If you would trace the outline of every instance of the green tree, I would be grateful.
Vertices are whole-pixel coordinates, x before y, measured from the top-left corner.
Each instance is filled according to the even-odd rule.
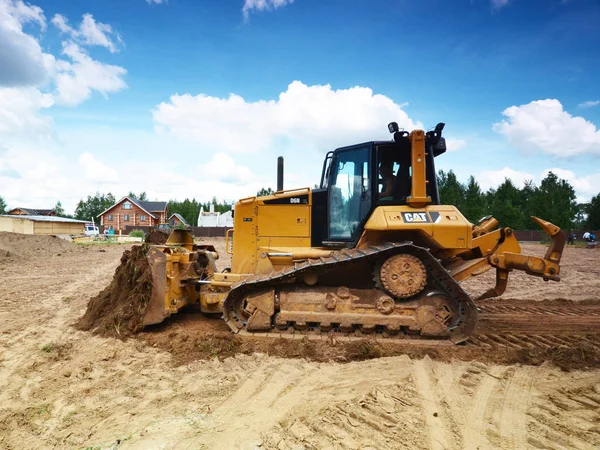
[[[554,172],[549,172],[547,176],[542,180],[539,187],[531,199],[532,213],[544,219],[549,221],[565,230],[571,227],[578,211],[574,187],[567,181],[559,178]]]
[[[514,229],[525,229],[526,222],[522,207],[521,191],[514,185],[510,179],[506,178],[504,182],[496,189],[490,189],[486,194],[486,198],[490,209],[490,213],[499,221],[500,226],[505,227],[510,227]]]
[[[57,216],[61,217],[65,217],[65,212],[60,201],[57,201],[57,202],[54,208],[53,208]]]
[[[275,192],[269,187],[265,188],[263,187],[257,192],[257,196],[259,197],[271,195]]]
[[[600,193],[592,198],[587,208],[587,219],[586,224],[588,229],[593,230],[600,230]]]
[[[7,206],[5,201],[1,196],[0,198],[0,214],[4,214],[6,212],[6,208]]]
[[[471,222],[476,224],[482,218],[486,215],[487,209],[486,200],[484,195],[481,190],[479,185],[473,176],[470,177],[464,192],[464,198],[465,200],[463,208],[461,211],[466,218]]]
[[[149,200],[145,191],[140,193],[141,194],[137,195],[132,191],[131,190],[128,194],[128,198],[129,197],[136,200],[142,201],[144,202]]]
[[[465,188],[458,180],[456,176],[452,170],[446,173],[440,169],[437,176],[440,199],[440,203],[447,205],[453,205],[461,211],[464,209],[465,201]]]
[[[87,200],[81,200],[79,201],[75,210],[75,218],[81,220],[98,220],[99,215],[105,210],[112,206],[116,203],[116,200],[112,193],[104,194],[97,193],[93,197],[88,195]]]
[[[590,207],[590,203],[578,203],[577,206],[577,211],[574,218],[572,226],[575,229],[581,230],[587,227],[587,223],[589,212]],[[600,201],[599,204],[600,207]]]

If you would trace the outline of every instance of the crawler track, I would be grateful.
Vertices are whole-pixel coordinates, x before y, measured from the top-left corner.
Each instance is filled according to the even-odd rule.
[[[223,305],[223,318],[234,333],[260,335],[268,337],[292,337],[305,336],[316,339],[329,339],[333,337],[351,339],[366,337],[393,339],[431,340],[441,344],[459,343],[467,339],[476,327],[477,313],[474,302],[444,268],[438,260],[432,256],[428,249],[414,245],[410,241],[401,243],[390,243],[358,249],[348,249],[332,252],[331,256],[315,259],[311,259],[274,273],[250,277],[232,286]],[[423,264],[434,287],[430,293],[439,292],[447,296],[453,304],[452,322],[444,325],[438,333],[422,339],[418,329],[411,333],[388,330],[385,313],[377,313],[381,323],[375,323],[367,330],[362,326],[364,317],[358,318],[358,323],[350,322],[348,326],[334,327],[330,325],[338,320],[330,320],[326,330],[321,321],[305,328],[304,324],[300,327],[297,323],[289,322],[279,329],[275,328],[262,333],[248,330],[249,317],[244,315],[244,303],[248,297],[254,293],[260,293],[262,289],[273,289],[299,283],[303,276],[309,273],[319,276],[326,276],[335,271],[349,269],[356,264],[363,264],[365,274],[370,266],[380,264],[389,257],[401,254],[407,254],[417,257]],[[416,306],[408,306],[401,301],[395,303],[395,309],[408,312],[425,303],[420,297]],[[372,278],[369,283],[360,287],[371,288]],[[318,285],[314,290],[315,295],[321,290]],[[338,314],[337,319],[345,320],[343,316]],[[311,311],[308,307],[305,312],[309,315]]]
[[[460,347],[478,352],[529,349],[539,350],[556,349],[566,350],[571,349],[593,348],[600,352],[600,303],[583,305],[579,303],[559,301],[545,302],[510,300],[491,300],[479,302],[479,323],[476,332]],[[364,339],[374,340],[383,344],[393,344],[424,347],[455,346],[451,342],[444,340],[432,340],[416,339],[406,336],[402,339],[393,339],[375,334],[363,334],[359,332],[345,333],[331,331],[326,333],[309,329],[304,331],[290,330],[284,332],[256,333],[240,332],[241,335],[260,337],[283,338],[297,340],[322,341],[333,340],[343,342]]]

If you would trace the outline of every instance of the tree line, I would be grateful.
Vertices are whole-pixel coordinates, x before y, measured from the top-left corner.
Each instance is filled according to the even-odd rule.
[[[551,172],[537,185],[530,181],[525,182],[522,188],[517,187],[509,178],[500,185],[483,192],[474,177],[470,176],[466,184],[461,184],[453,172],[438,171],[438,185],[442,203],[456,206],[470,222],[477,223],[482,218],[488,215],[495,217],[501,225],[520,230],[539,229],[529,217],[537,216],[551,222],[565,230],[572,228],[581,229],[585,228],[600,229],[600,194],[594,197],[589,203],[577,204],[574,187],[567,181]]]
[[[459,182],[454,172],[439,171],[437,177],[441,203],[456,206],[471,223],[478,223],[480,219],[488,215],[494,216],[502,226],[506,226],[519,230],[538,229],[529,216],[535,215],[551,222],[565,230],[576,229],[600,230],[600,193],[592,198],[589,203],[577,203],[574,188],[570,183],[551,172],[537,185],[529,180],[519,189],[509,178],[496,188],[492,188],[484,192],[475,178],[471,175],[465,184]],[[106,194],[97,193],[79,201],[73,216],[66,215],[60,201],[54,206],[58,216],[75,218],[81,220],[99,220],[99,215],[117,202],[115,196],[110,192]],[[181,201],[171,199],[168,203],[169,214],[178,213],[190,224],[196,224],[201,207],[205,211],[209,211],[210,205],[214,205],[214,211],[222,213],[231,210],[234,203],[214,198],[210,201],[200,202],[194,198]],[[137,195],[130,191],[129,196],[140,201],[148,201],[145,191]],[[4,200],[0,195],[0,214],[4,214],[8,208]],[[268,195],[273,193],[272,188],[262,188],[256,195]]]

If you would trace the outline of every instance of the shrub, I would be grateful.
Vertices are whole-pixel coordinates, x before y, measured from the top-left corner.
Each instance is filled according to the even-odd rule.
[[[134,237],[145,238],[145,233],[143,230],[137,229],[132,231],[129,234],[130,237]]]

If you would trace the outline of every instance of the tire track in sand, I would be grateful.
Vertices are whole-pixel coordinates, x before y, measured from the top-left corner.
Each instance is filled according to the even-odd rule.
[[[426,423],[427,427],[427,433],[429,440],[431,450],[442,450],[450,448],[450,432],[447,425],[439,414],[441,407],[439,400],[432,387],[430,360],[427,357],[421,360],[413,362],[413,378],[420,397]]]

